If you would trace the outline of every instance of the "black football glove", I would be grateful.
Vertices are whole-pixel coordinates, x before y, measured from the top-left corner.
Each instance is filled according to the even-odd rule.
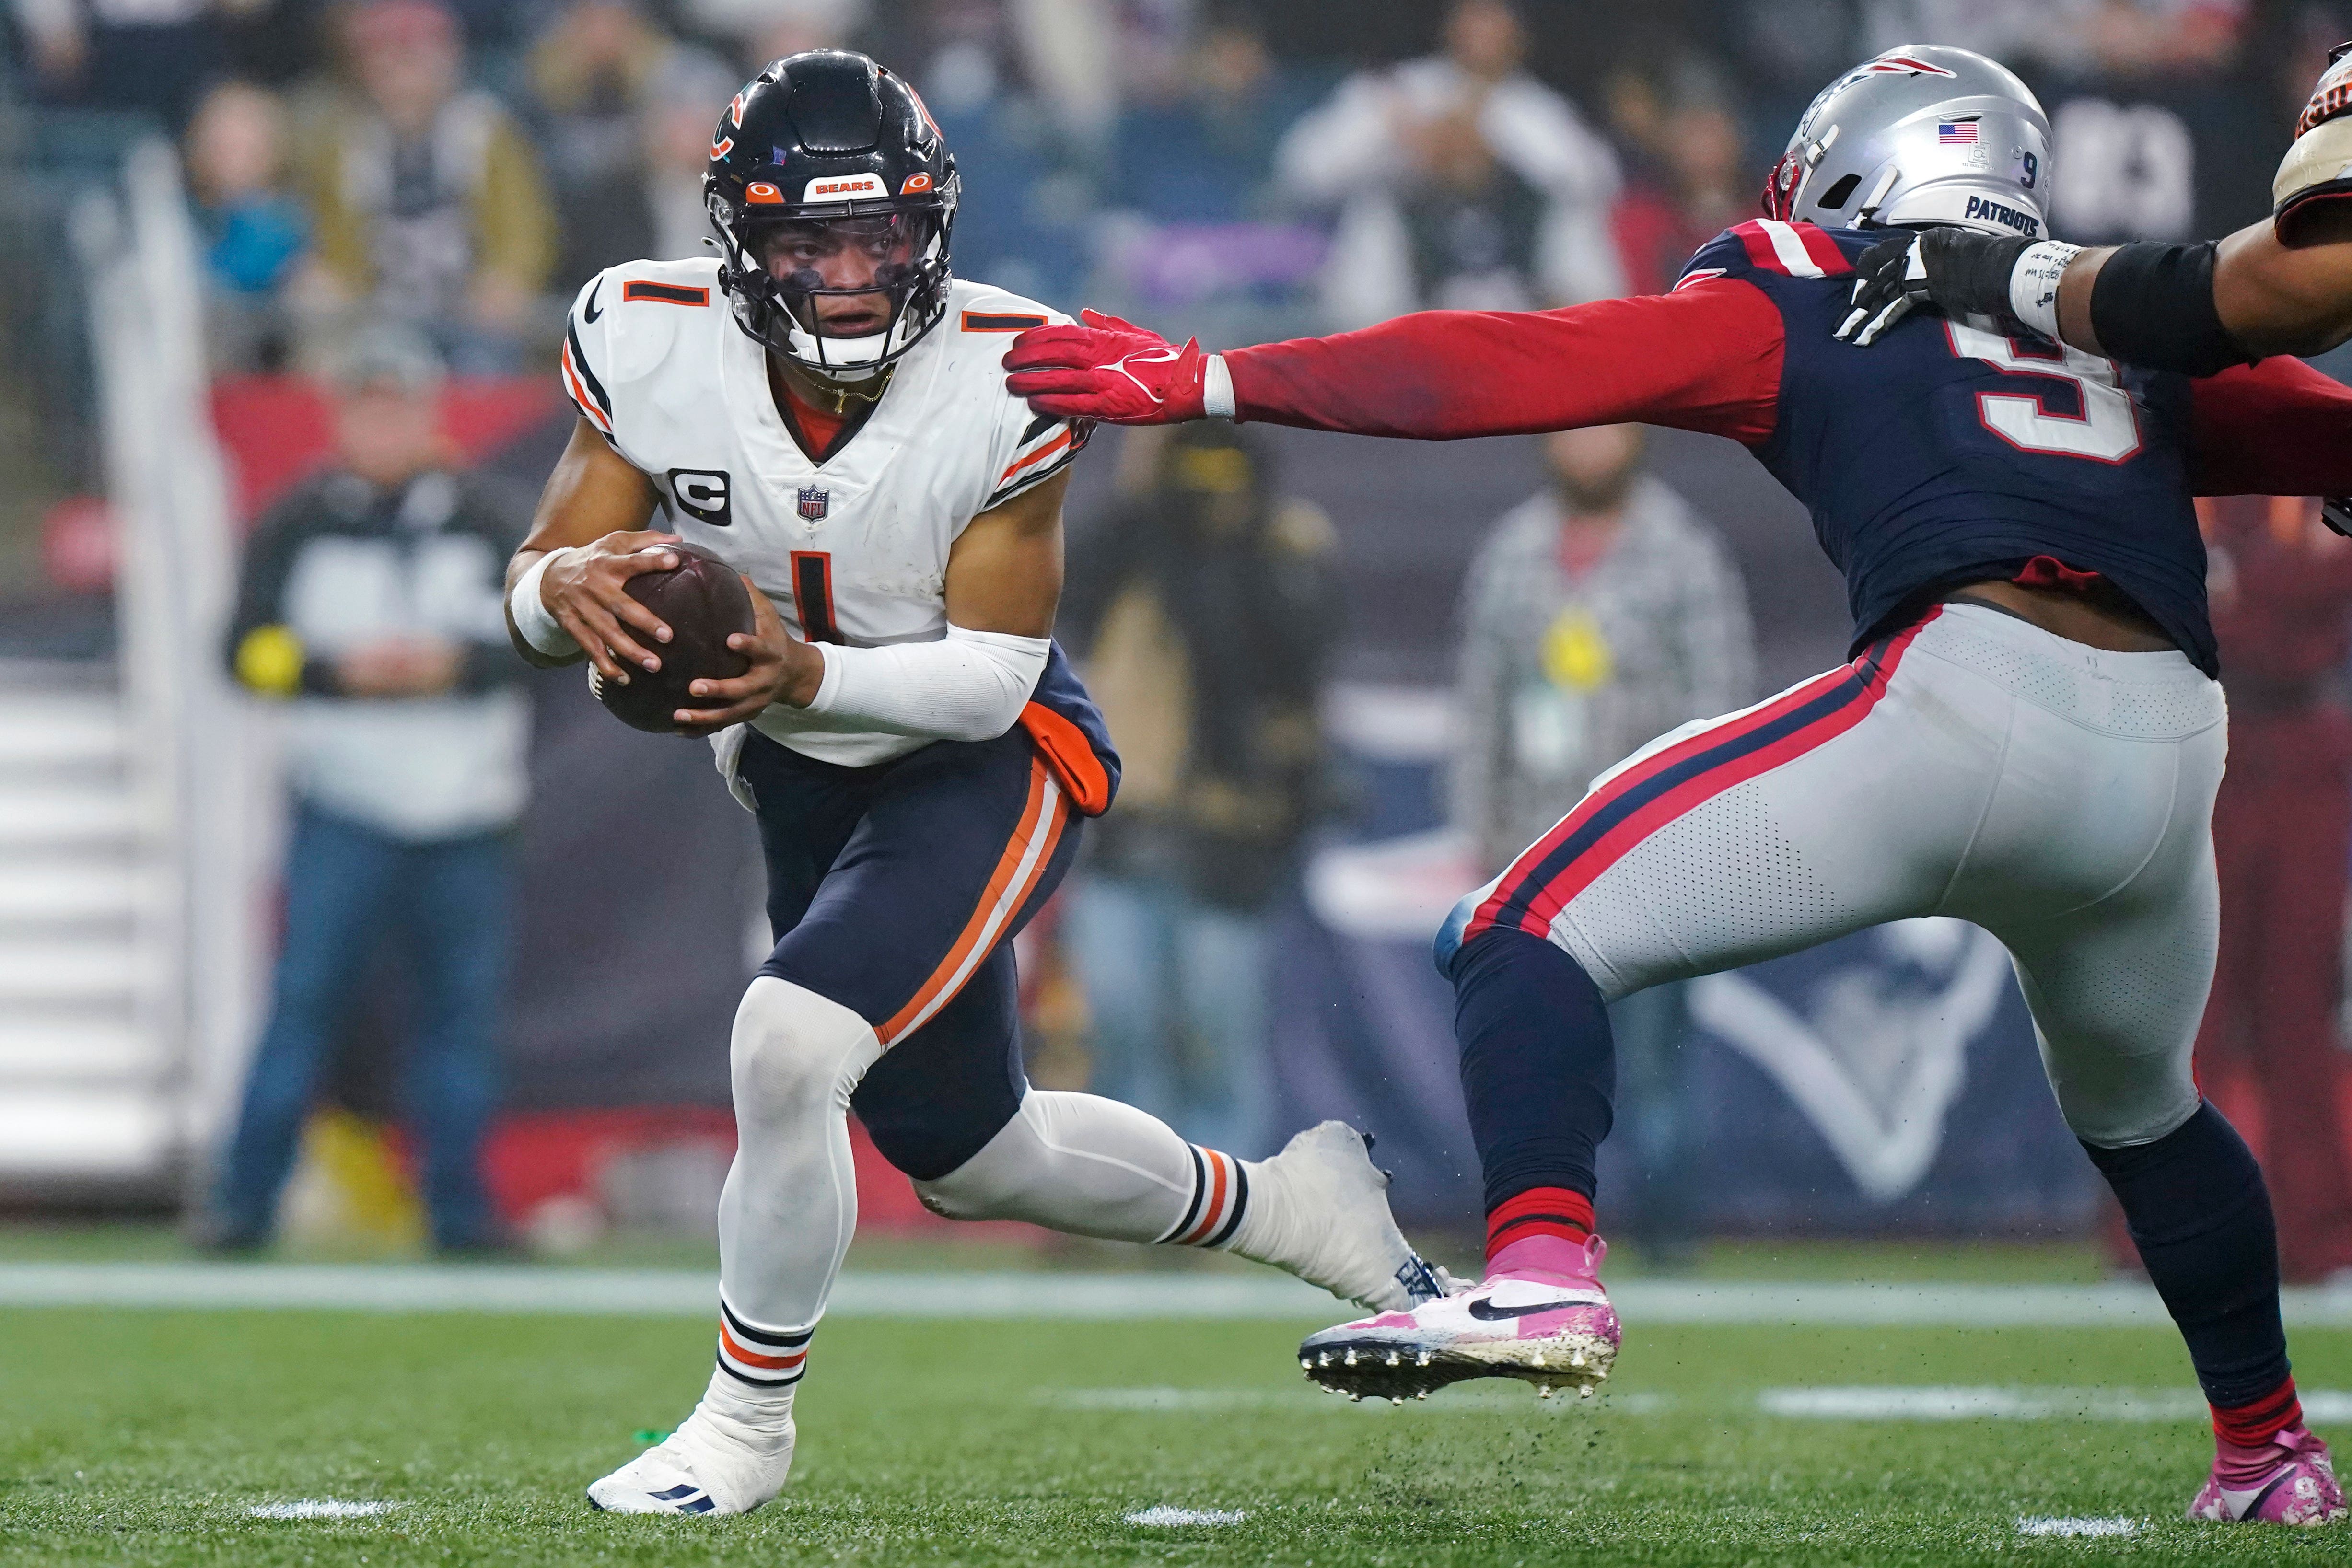
[[[1852,311],[1836,330],[1837,338],[1866,348],[1916,308],[1926,307],[1953,317],[1979,316],[2011,321],[2010,280],[2019,257],[2032,242],[2024,238],[1990,235],[1947,225],[1898,234],[1874,246],[1857,261]]]

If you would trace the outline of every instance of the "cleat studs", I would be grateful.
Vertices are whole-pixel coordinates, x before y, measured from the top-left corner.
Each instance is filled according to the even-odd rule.
[[[1416,1391],[1414,1397],[1418,1400],[1425,1401],[1428,1397],[1428,1391],[1425,1389]]]
[[[1610,1374],[1610,1369],[1603,1367],[1596,1368],[1594,1375],[1596,1381],[1605,1381]]]
[[[1427,1349],[1422,1349],[1417,1357],[1416,1364],[1424,1367],[1432,1364],[1433,1354]]]
[[[1298,1362],[1303,1370],[1311,1370],[1314,1364],[1311,1358],[1302,1356]]]
[[[1548,1383],[1538,1383],[1537,1388],[1539,1398],[1549,1400],[1554,1396],[1554,1390],[1553,1385]]]
[[[1547,1357],[1545,1353],[1538,1352],[1533,1354],[1531,1363],[1533,1366],[1541,1367],[1547,1365]]]
[[[1593,1396],[1594,1388],[1592,1385],[1588,1383],[1580,1386],[1579,1395],[1580,1398],[1589,1399]]]
[[[1390,1402],[1393,1407],[1402,1407],[1403,1401],[1402,1396],[1391,1396]]]
[[[1391,1350],[1386,1356],[1386,1364],[1392,1367],[1400,1365],[1402,1359],[1400,1353],[1394,1350]]]
[[[1332,1354],[1327,1349],[1321,1353],[1317,1363],[1322,1366],[1328,1366],[1331,1364],[1333,1358]]]
[[[1350,1402],[1361,1402],[1362,1395],[1359,1392],[1350,1390],[1348,1394],[1348,1397]]]
[[[1349,1348],[1344,1353],[1343,1362],[1344,1365],[1352,1366],[1358,1364],[1358,1354],[1354,1348]]]
[[[1582,1367],[1585,1364],[1586,1358],[1582,1349],[1577,1349],[1571,1353],[1569,1364],[1572,1367]]]

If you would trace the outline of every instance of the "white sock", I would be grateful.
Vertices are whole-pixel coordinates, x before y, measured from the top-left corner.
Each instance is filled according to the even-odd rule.
[[[957,1219],[1020,1219],[1072,1234],[1143,1243],[1170,1242],[1202,1246],[1230,1245],[1249,1188],[1244,1161],[1189,1144],[1160,1120],[1124,1103],[1097,1096],[1065,1092],[1030,1091],[1017,1114],[980,1153],[943,1178],[916,1184],[918,1193],[934,1211]]]

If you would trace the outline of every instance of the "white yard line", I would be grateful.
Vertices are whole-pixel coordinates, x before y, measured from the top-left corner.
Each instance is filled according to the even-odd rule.
[[[1228,1526],[1241,1523],[1246,1516],[1243,1511],[1198,1510],[1160,1505],[1125,1514],[1124,1519],[1128,1524],[1148,1527]]]
[[[2159,1390],[2053,1386],[1861,1386],[1772,1387],[1757,1395],[1758,1408],[1769,1416],[1842,1421],[1910,1421],[2075,1419],[2115,1422],[2202,1422],[2210,1418],[2208,1407],[2195,1387]],[[2327,1425],[2352,1419],[2352,1393],[2315,1388],[2299,1392],[2307,1418]]]
[[[371,1517],[389,1512],[400,1505],[391,1501],[360,1501],[338,1500],[302,1499],[292,1501],[256,1505],[245,1510],[248,1516],[260,1519],[347,1519]]]
[[[2126,1517],[2040,1517],[2020,1516],[2017,1521],[2018,1533],[2030,1536],[2085,1537],[2116,1537],[2136,1534],[2141,1527],[2138,1521]]]
[[[599,1270],[554,1267],[189,1263],[0,1263],[0,1307],[288,1308],[394,1312],[490,1312],[626,1316],[711,1316],[716,1301],[716,1274],[693,1270]],[[1972,1284],[1800,1284],[1633,1280],[1612,1288],[1622,1317],[1633,1323],[1822,1326],[2171,1327],[2159,1301],[2147,1287]],[[1334,1321],[1349,1310],[1313,1287],[1270,1272],[1256,1276],[1025,1272],[849,1273],[835,1289],[828,1313],[841,1318]],[[2295,1326],[2352,1327],[2352,1290],[2286,1291],[2286,1320]]]

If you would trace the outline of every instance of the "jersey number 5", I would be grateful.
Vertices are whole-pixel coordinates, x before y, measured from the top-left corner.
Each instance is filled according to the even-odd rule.
[[[2069,346],[2013,340],[1948,320],[1944,324],[1955,355],[1984,361],[2007,374],[2062,382],[2073,388],[2079,398],[2082,413],[2052,413],[2039,394],[1980,392],[1977,397],[1979,416],[1986,428],[2020,450],[2120,464],[2137,453],[2143,444],[2135,403],[2121,385],[2115,363]]]

